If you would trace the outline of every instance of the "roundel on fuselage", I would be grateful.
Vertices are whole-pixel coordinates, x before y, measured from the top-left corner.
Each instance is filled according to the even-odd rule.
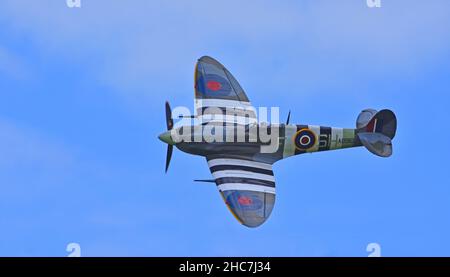
[[[307,128],[299,130],[294,137],[294,141],[295,147],[299,150],[307,150],[314,146],[316,142],[316,136],[314,132]]]

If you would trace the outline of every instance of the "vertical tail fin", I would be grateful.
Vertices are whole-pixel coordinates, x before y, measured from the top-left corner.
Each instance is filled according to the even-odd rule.
[[[395,137],[397,125],[396,115],[391,111],[386,109],[378,112],[370,119],[366,125],[362,127],[357,129],[357,135],[363,145],[372,153],[379,156],[384,157],[388,157],[392,155],[392,139]]]
[[[397,125],[396,115],[391,111],[386,109],[377,112],[367,124],[367,125],[361,128],[363,132],[374,133],[380,133],[392,139],[395,137]]]

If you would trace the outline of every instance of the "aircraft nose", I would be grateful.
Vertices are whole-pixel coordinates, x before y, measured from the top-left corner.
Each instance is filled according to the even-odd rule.
[[[171,132],[169,131],[167,131],[163,133],[158,136],[158,137],[161,141],[170,145],[174,145],[175,144],[173,140],[172,141]]]
[[[252,191],[247,191],[232,190],[228,191],[223,191],[222,193],[227,205],[232,213],[240,223],[248,227],[254,228],[259,226],[263,224],[269,217],[271,213],[274,206],[275,200],[275,194],[262,192]]]

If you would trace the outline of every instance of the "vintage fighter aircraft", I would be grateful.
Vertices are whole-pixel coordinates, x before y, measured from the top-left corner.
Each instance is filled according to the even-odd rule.
[[[231,212],[240,223],[248,227],[257,227],[266,221],[270,215],[275,203],[275,180],[271,165],[282,159],[299,154],[363,146],[376,155],[387,158],[393,153],[391,140],[395,137],[397,121],[394,113],[389,110],[376,111],[372,109],[363,110],[357,118],[356,128],[342,128],[289,124],[290,112],[286,124],[261,125],[256,119],[256,113],[243,89],[232,75],[221,63],[205,55],[198,60],[195,70],[195,106],[197,115],[192,117],[200,119],[201,123],[175,128],[170,107],[166,101],[166,111],[167,131],[160,135],[159,139],[168,144],[166,164],[166,173],[169,165],[174,145],[183,152],[205,157],[215,180],[196,180],[216,184],[226,204]],[[210,140],[202,129],[209,124],[219,128],[230,128],[244,130],[246,141],[235,140],[218,142]],[[275,151],[267,152],[260,150],[265,143],[258,138],[251,140],[248,134],[252,128],[261,129],[266,128],[269,133],[278,130],[278,142]],[[188,133],[192,140],[180,140],[180,134]],[[193,138],[200,133],[200,141]]]

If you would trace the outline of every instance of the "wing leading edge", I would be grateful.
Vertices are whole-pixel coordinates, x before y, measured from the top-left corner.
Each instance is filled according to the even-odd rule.
[[[270,215],[274,206],[275,200],[275,181],[272,169],[272,165],[240,157],[235,157],[218,156],[214,157],[207,157],[208,164],[217,186],[227,206],[231,212],[240,223],[248,227],[257,227],[264,223]]]

